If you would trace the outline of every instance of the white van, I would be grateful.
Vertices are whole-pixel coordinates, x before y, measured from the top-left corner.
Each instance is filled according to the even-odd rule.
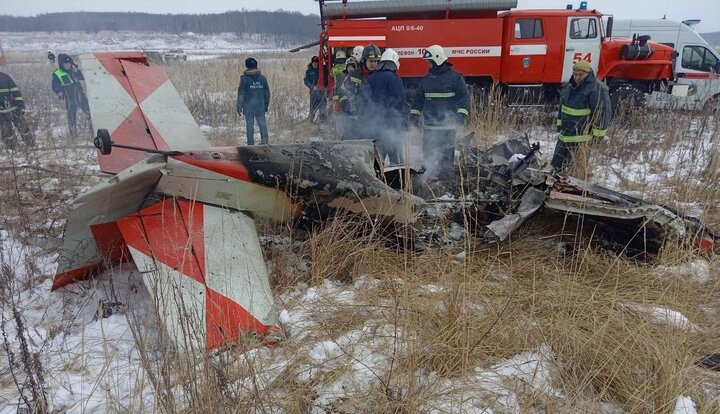
[[[702,109],[710,105],[720,108],[720,54],[703,39],[693,27],[700,20],[692,20],[681,22],[677,22],[664,19],[635,19],[631,20],[613,19],[612,37],[632,38],[634,34],[643,35],[650,35],[652,41],[664,44],[673,47],[678,53],[674,67],[677,82],[672,87],[672,91],[670,95],[660,92],[654,92],[648,99],[649,106],[668,107],[674,107],[688,109]]]

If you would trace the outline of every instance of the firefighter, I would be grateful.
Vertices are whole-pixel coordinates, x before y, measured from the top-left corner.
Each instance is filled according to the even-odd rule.
[[[254,145],[254,126],[256,120],[260,130],[262,144],[269,144],[269,137],[267,124],[265,114],[268,112],[270,99],[270,90],[266,79],[258,67],[258,63],[255,58],[249,57],[245,61],[245,69],[239,83],[237,94],[236,108],[239,115],[244,115],[246,119],[246,132],[248,145]]]
[[[335,52],[335,56],[331,70],[331,74],[336,83],[339,77],[346,69],[345,63],[347,58],[345,51],[340,49]]]
[[[52,53],[52,51],[48,51],[47,56],[48,62],[53,65],[55,64],[55,60],[56,58],[55,54]]]
[[[433,178],[445,178],[449,180],[454,176],[454,153],[456,134],[457,129],[465,123],[468,117],[469,97],[467,86],[462,75],[454,70],[451,63],[446,58],[443,48],[438,45],[432,45],[425,50],[423,56],[427,63],[429,70],[428,74],[422,79],[416,91],[410,114],[411,124],[419,128],[421,116],[423,121],[423,155],[427,170],[426,177]]]
[[[346,116],[346,120],[342,132],[342,140],[348,140],[374,138],[368,132],[363,122],[358,118],[364,104],[361,100],[360,91],[362,82],[369,77],[376,68],[380,60],[382,53],[378,47],[372,43],[364,47],[358,68],[348,73],[340,88],[339,94],[342,111]]]
[[[326,100],[323,91],[318,88],[319,72],[319,60],[317,56],[313,56],[307,67],[304,78],[304,84],[309,89],[310,105],[309,113],[307,119],[314,121],[315,113],[319,113],[319,119],[321,122],[325,120],[326,114]]]
[[[339,96],[338,93],[342,84],[345,80],[349,73],[356,70],[358,67],[358,62],[355,58],[351,57],[346,60],[344,66],[344,70],[340,74],[336,80],[334,97]]]
[[[14,148],[16,144],[16,138],[13,130],[13,126],[16,128],[26,145],[30,146],[34,146],[34,138],[29,126],[24,117],[25,104],[21,92],[11,77],[0,71],[0,135],[6,147],[10,149]]]
[[[556,123],[558,128],[559,136],[551,163],[552,168],[556,171],[562,170],[568,166],[576,155],[580,146],[595,139],[600,140],[605,136],[610,119],[612,110],[607,86],[595,78],[590,62],[581,60],[574,64],[572,77],[561,91],[560,106]],[[589,148],[586,148],[583,153],[589,156]]]
[[[65,54],[58,54],[58,68],[53,72],[51,88],[57,97],[65,102],[67,114],[69,131],[71,135],[77,135],[77,111],[80,110],[84,113],[89,127],[89,120],[90,112],[86,95],[80,81],[84,80],[82,73],[69,55]]]
[[[373,131],[373,136],[376,140],[378,151],[382,159],[387,155],[391,164],[400,164],[404,162],[403,149],[404,127],[408,118],[409,110],[406,95],[406,90],[403,82],[396,72],[400,66],[398,53],[392,49],[386,49],[383,53],[378,66],[362,85],[361,92],[364,101],[368,103],[364,109],[361,118]]]
[[[358,63],[352,55],[345,62],[345,68],[338,77],[335,82],[332,99],[334,105],[333,120],[335,129],[341,134],[342,134],[348,115],[343,109],[343,104],[346,100],[346,98],[342,96],[341,87],[348,75],[358,67]]]

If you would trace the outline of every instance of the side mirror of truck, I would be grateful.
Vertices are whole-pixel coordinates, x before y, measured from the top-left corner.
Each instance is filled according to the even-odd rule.
[[[614,21],[614,17],[609,15],[606,27],[606,32],[605,34],[606,38],[612,38],[612,34]]]
[[[720,74],[720,61],[719,61],[714,65],[713,70],[713,72],[716,74]]]

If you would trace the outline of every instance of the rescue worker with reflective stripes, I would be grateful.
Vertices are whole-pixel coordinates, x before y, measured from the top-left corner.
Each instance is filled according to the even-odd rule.
[[[341,91],[341,87],[348,75],[358,67],[358,61],[352,56],[345,61],[345,69],[338,77],[335,82],[332,99],[334,104],[334,113],[333,122],[334,120],[336,130],[341,134],[343,133],[349,115],[343,110],[342,102],[347,102],[347,98],[342,95]]]
[[[26,145],[30,146],[34,146],[34,138],[29,126],[24,118],[25,102],[19,89],[11,77],[5,73],[0,72],[0,135],[6,147],[10,149],[15,148],[16,144],[16,139],[13,127],[19,132]]]
[[[382,159],[387,155],[391,164],[400,164],[404,162],[403,152],[404,148],[405,128],[408,116],[409,108],[407,102],[405,85],[396,72],[400,66],[399,55],[395,50],[388,48],[383,53],[379,64],[375,70],[361,86],[362,101],[368,103],[362,109],[361,118],[371,131],[371,137],[375,139],[378,152]]]
[[[563,169],[569,165],[577,154],[578,149],[582,144],[590,142],[594,139],[602,139],[606,134],[612,111],[608,88],[605,84],[597,80],[594,74],[590,63],[584,60],[580,60],[573,66],[573,76],[561,91],[560,106],[556,122],[559,134],[551,164],[554,169],[558,171]],[[589,148],[586,148],[584,154],[588,155]]]
[[[87,98],[80,81],[84,80],[82,73],[75,64],[70,56],[61,53],[58,57],[58,69],[55,70],[52,76],[52,88],[57,97],[65,102],[67,114],[69,130],[71,135],[77,135],[77,111],[80,110],[86,115],[89,127],[90,112]]]
[[[331,69],[331,75],[337,84],[338,79],[341,75],[346,69],[345,63],[347,58],[345,51],[339,48],[335,53],[334,59],[333,61],[333,65]]]
[[[457,129],[465,123],[469,115],[469,96],[467,86],[462,75],[454,70],[448,61],[443,48],[438,45],[432,45],[426,49],[423,56],[429,66],[429,72],[421,81],[416,91],[410,114],[412,124],[419,127],[421,116],[423,121],[423,151],[426,168],[440,167],[438,177],[449,179],[454,173],[454,153],[456,134]]]
[[[360,89],[362,84],[373,72],[376,68],[380,60],[382,54],[379,48],[373,44],[369,44],[363,49],[361,61],[359,63],[360,67],[349,73],[340,87],[339,94],[339,102],[343,113],[346,114],[346,119],[342,134],[342,140],[367,139],[375,138],[369,134],[362,121],[359,117],[364,104],[360,95]]]

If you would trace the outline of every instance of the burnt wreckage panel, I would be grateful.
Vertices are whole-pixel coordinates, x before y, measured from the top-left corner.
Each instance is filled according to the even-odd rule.
[[[666,240],[691,243],[703,251],[717,251],[717,236],[695,218],[685,217],[667,207],[650,203],[573,177],[556,175],[540,169],[536,156],[539,146],[529,144],[527,137],[515,138],[500,142],[485,151],[468,144],[470,135],[459,147],[460,155],[456,175],[462,179],[435,187],[447,189],[451,192],[440,197],[431,191],[433,185],[423,181],[421,172],[413,172],[413,193],[422,195],[428,203],[424,216],[434,219],[440,217],[451,218],[463,225],[470,221],[475,232],[491,240],[504,240],[523,223],[541,211],[554,211],[579,217],[591,224],[586,227],[591,229],[610,246],[626,251],[656,253]],[[398,172],[392,171],[393,178]]]

